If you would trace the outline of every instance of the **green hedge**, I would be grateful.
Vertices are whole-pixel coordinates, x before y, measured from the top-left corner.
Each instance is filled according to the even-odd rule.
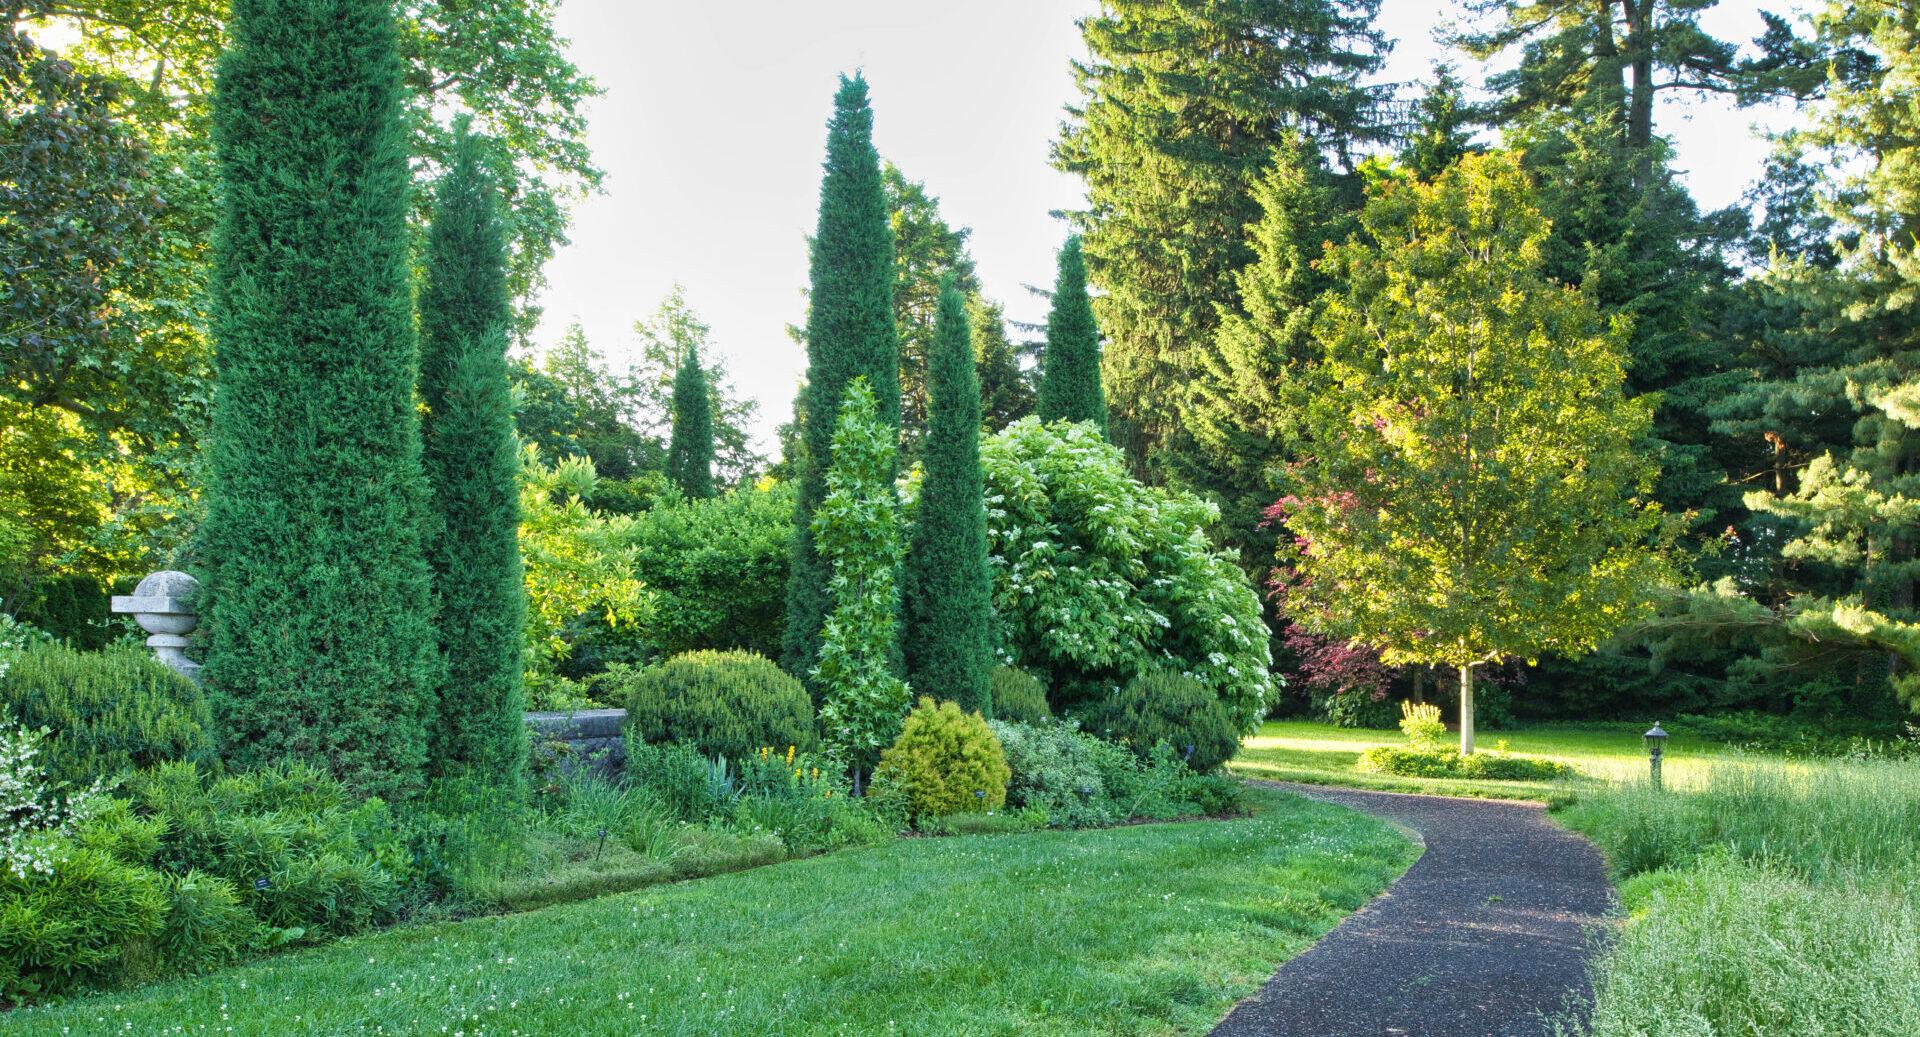
[[[1356,766],[1363,771],[1414,777],[1452,777],[1500,780],[1548,780],[1572,774],[1571,767],[1556,761],[1509,755],[1503,752],[1478,752],[1465,757],[1452,748],[1411,748],[1395,746],[1375,746],[1363,751]]]
[[[209,762],[213,759],[208,706],[197,685],[134,647],[117,647],[98,652],[81,652],[56,644],[37,644],[13,654],[0,679],[0,708],[28,729],[46,728],[51,733],[39,761],[53,779],[79,785],[160,763],[181,760]]]
[[[1197,773],[1212,771],[1236,753],[1240,745],[1239,728],[1232,714],[1212,689],[1200,681],[1158,666],[1140,674],[1090,712],[1089,727],[1104,736],[1126,744],[1143,760],[1149,757],[1157,743],[1164,742]]]
[[[611,672],[595,684],[600,698],[625,704],[632,733],[648,744],[672,742],[691,745],[706,755],[740,759],[763,747],[811,749],[817,740],[811,702],[803,685],[767,658],[743,651],[699,651],[682,654],[655,666]]]

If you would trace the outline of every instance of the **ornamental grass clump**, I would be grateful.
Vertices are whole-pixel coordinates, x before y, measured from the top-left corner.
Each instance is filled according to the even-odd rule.
[[[924,696],[907,716],[898,739],[881,756],[875,777],[876,795],[896,795],[904,800],[910,819],[1000,810],[1005,804],[1010,771],[1001,744],[980,713],[964,713],[955,702],[937,703]]]

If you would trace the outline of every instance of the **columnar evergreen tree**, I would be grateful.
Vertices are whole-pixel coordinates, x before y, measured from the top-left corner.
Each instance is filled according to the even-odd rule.
[[[1329,256],[1346,290],[1330,297],[1314,331],[1319,356],[1306,424],[1312,441],[1279,508],[1293,534],[1285,602],[1290,618],[1314,631],[1379,648],[1386,663],[1436,663],[1459,669],[1461,752],[1474,751],[1473,670],[1509,658],[1586,652],[1650,607],[1650,589],[1668,576],[1663,553],[1655,549],[1663,524],[1659,507],[1646,500],[1656,467],[1635,446],[1650,424],[1650,402],[1625,397],[1624,328],[1602,316],[1588,297],[1543,275],[1540,252],[1549,230],[1516,158],[1500,154],[1465,158],[1430,184],[1387,181],[1361,214],[1365,233]]]
[[[1074,67],[1083,100],[1071,110],[1054,154],[1056,166],[1086,179],[1090,208],[1075,216],[1101,296],[1097,309],[1109,342],[1105,357],[1106,387],[1114,409],[1114,435],[1139,473],[1164,446],[1180,449],[1185,387],[1211,342],[1217,314],[1236,305],[1232,274],[1254,258],[1241,232],[1260,216],[1252,191],[1282,133],[1296,129],[1344,166],[1360,148],[1385,136],[1375,110],[1382,91],[1361,82],[1381,66],[1387,44],[1375,26],[1380,0],[1221,0],[1204,4],[1170,0],[1107,0],[1080,24],[1091,59]]]
[[[439,185],[426,251],[426,279],[420,295],[420,387],[423,403],[424,468],[433,499],[425,545],[439,606],[438,635],[445,671],[434,712],[431,769],[440,774],[468,773],[515,788],[519,783],[525,756],[523,657],[525,602],[518,534],[518,455],[506,358],[511,316],[507,285],[506,246],[491,179],[482,171],[480,144],[462,124],[452,163]]]
[[[1030,413],[1034,405],[1034,391],[1027,374],[1020,366],[1020,351],[1007,336],[1004,307],[976,294],[968,300],[971,334],[980,389],[982,420],[985,431],[996,432]]]
[[[682,359],[673,385],[671,434],[666,463],[667,475],[688,497],[707,498],[714,495],[712,468],[714,443],[710,390],[696,348],[689,348]]]
[[[826,471],[832,462],[834,421],[848,383],[863,376],[876,396],[879,420],[897,431],[900,422],[899,359],[893,303],[893,246],[878,157],[872,143],[872,114],[863,77],[842,77],[830,123],[818,221],[811,248],[809,311],[805,337],[808,356],[807,381],[796,411],[801,433],[793,562],[790,570],[782,661],[787,671],[804,677],[814,672],[834,568],[816,551],[812,516],[826,494]]]
[[[429,743],[427,721],[439,670],[430,610],[430,578],[420,539],[425,510],[407,225],[408,161],[392,9],[383,0],[236,0],[228,26],[232,46],[220,62],[213,121],[222,185],[213,282],[217,389],[209,438],[207,510],[199,547],[211,600],[206,677],[224,752],[240,768],[296,758],[314,762],[369,793],[404,796],[421,782]]]
[[[898,429],[880,417],[882,404],[861,376],[847,386],[833,436],[833,461],[826,474],[827,491],[814,515],[812,532],[822,559],[832,566],[835,575],[827,590],[833,607],[824,622],[818,662],[810,675],[821,690],[820,720],[827,751],[851,770],[857,784],[898,734],[910,700],[908,686],[898,675],[901,564],[900,503],[895,484]]]
[[[942,292],[936,330],[927,364],[931,408],[923,456],[924,467],[904,585],[907,634],[905,641],[908,683],[920,693],[959,703],[963,710],[990,714],[992,587],[987,565],[986,523],[980,453],[981,403],[972,347],[966,301],[950,279]]]
[[[1108,432],[1108,412],[1102,383],[1100,330],[1096,323],[1087,286],[1087,272],[1079,236],[1071,236],[1059,255],[1057,277],[1046,332],[1046,345],[1041,364],[1036,411],[1044,423],[1061,420],[1092,423],[1104,438]]]
[[[910,466],[919,456],[931,412],[928,369],[942,291],[949,277],[964,295],[977,294],[980,288],[973,260],[966,247],[970,229],[951,227],[941,214],[939,199],[928,193],[924,184],[908,179],[894,164],[885,162],[882,171],[894,244],[895,267],[894,306],[900,356],[902,463]]]

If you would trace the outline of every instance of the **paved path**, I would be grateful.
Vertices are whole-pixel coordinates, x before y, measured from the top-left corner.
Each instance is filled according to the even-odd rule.
[[[1532,1037],[1551,1032],[1544,1018],[1591,999],[1585,970],[1595,925],[1603,923],[1614,902],[1602,859],[1591,844],[1551,823],[1538,806],[1508,802],[1394,794],[1260,782],[1390,819],[1421,834],[1427,851],[1384,895],[1353,915],[1306,952],[1284,963],[1261,992],[1238,1005],[1210,1037]]]

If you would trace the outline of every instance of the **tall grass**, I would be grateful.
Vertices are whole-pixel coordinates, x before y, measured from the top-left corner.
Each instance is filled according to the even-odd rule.
[[[1751,756],[1699,762],[1678,772],[1665,793],[1626,782],[1587,792],[1558,816],[1601,846],[1620,879],[1629,922],[1595,969],[1596,1009],[1587,1031],[1596,1037],[1909,1036],[1920,1033],[1920,763],[1908,761],[1791,761]]]

